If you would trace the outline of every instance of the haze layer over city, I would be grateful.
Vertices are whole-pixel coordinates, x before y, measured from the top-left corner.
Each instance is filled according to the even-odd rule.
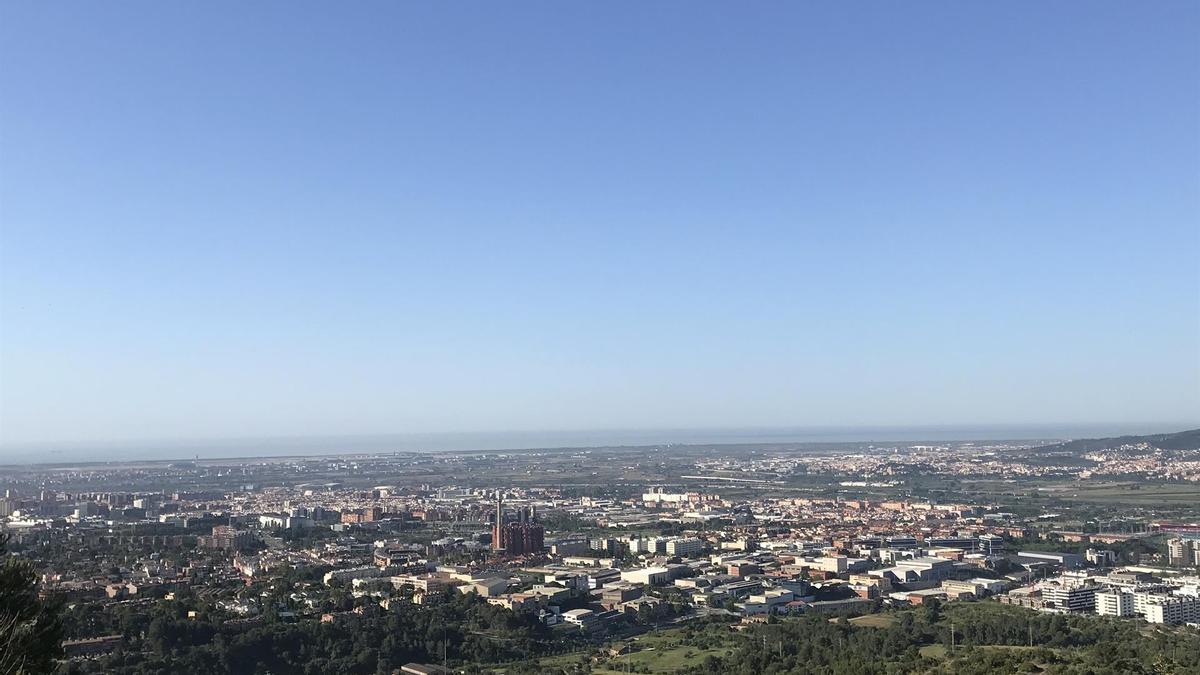
[[[1200,5],[1193,2],[926,3],[347,3],[0,2],[0,674],[596,674],[1200,674]]]

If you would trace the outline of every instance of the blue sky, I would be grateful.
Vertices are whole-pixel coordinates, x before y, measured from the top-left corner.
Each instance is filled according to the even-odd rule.
[[[0,444],[145,439],[569,429],[856,425],[1198,422],[1200,400],[1200,3],[921,3],[529,3],[29,3],[0,7]]]

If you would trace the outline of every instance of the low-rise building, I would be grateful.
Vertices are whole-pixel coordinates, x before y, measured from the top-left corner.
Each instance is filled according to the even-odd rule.
[[[370,578],[382,576],[382,569],[372,566],[364,566],[353,568],[329,571],[324,575],[323,580],[326,585],[331,585],[338,581],[346,582],[355,579]]]
[[[665,567],[649,567],[626,570],[621,572],[621,580],[626,582],[643,584],[649,586],[665,585],[671,581],[671,573],[669,569]]]
[[[749,595],[742,605],[742,611],[744,615],[766,614],[777,612],[782,607],[794,600],[795,596],[791,591],[784,589],[771,589],[758,593]]]
[[[574,609],[562,613],[562,618],[563,622],[580,628],[586,630],[590,630],[594,628],[596,624],[596,616],[594,611],[589,609]]]
[[[1004,587],[1004,583],[995,579],[974,578],[965,580],[954,580],[950,579],[942,581],[941,587],[947,591],[953,593],[969,593],[977,597],[982,597],[1001,592]]]
[[[635,599],[642,597],[644,593],[644,587],[639,584],[623,582],[603,588],[601,594],[601,605],[607,608],[612,608]]]

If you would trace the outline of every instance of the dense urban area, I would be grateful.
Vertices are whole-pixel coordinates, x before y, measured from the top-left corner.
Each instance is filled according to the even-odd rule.
[[[1157,436],[1060,442],[863,443],[632,447],[495,452],[460,452],[0,467],[0,515],[8,554],[32,562],[39,597],[60,613],[62,646],[52,663],[59,673],[580,673],[661,672],[704,673],[1200,673],[1200,430]]]

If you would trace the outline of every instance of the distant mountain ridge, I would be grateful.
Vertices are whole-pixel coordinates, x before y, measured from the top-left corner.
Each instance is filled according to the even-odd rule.
[[[1125,436],[1095,439],[1082,439],[1069,441],[1032,448],[1027,452],[1064,453],[1078,454],[1116,448],[1125,445],[1133,445],[1144,443],[1165,450],[1191,450],[1200,449],[1200,428],[1173,433],[1135,436]]]

